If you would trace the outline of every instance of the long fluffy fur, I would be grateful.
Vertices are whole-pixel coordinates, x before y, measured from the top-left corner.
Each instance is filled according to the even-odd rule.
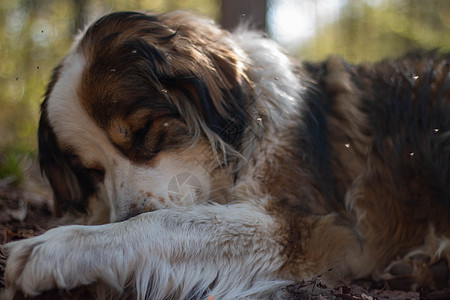
[[[123,12],[105,16],[88,28],[56,70],[43,103],[39,132],[40,163],[55,193],[56,213],[82,213],[81,223],[102,225],[58,227],[36,238],[7,244],[9,255],[5,274],[8,298],[19,290],[30,296],[52,288],[69,289],[90,284],[99,298],[135,297],[139,299],[203,299],[211,295],[221,299],[258,298],[276,297],[276,290],[292,281],[320,277],[329,284],[338,279],[353,279],[368,276],[393,284],[402,278],[409,289],[422,286],[439,287],[448,285],[450,250],[450,97],[449,57],[434,53],[418,54],[370,65],[352,66],[336,56],[322,63],[296,63],[273,42],[257,33],[244,30],[229,34],[208,20],[182,12],[157,15]],[[168,193],[173,178],[197,179],[196,189]],[[437,273],[435,266],[447,266]]]

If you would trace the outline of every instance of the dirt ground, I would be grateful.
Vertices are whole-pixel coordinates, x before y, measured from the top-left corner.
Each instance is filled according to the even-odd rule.
[[[6,254],[2,247],[5,243],[35,236],[40,234],[52,227],[56,220],[52,214],[51,190],[41,176],[37,166],[31,165],[27,170],[23,183],[18,186],[9,184],[7,180],[0,180],[0,295],[4,285],[3,275],[5,266]],[[372,299],[389,300],[395,299],[402,300],[410,299],[439,300],[450,299],[450,289],[410,291],[391,290],[382,282],[375,282],[368,280],[363,280],[351,283],[343,283],[334,288],[329,288],[321,284],[319,279],[308,282],[299,282],[279,291],[277,296],[282,299],[291,299],[308,300],[323,299],[368,300]],[[88,288],[83,287],[69,292],[64,292],[56,290],[49,291],[37,297],[28,298],[21,294],[17,295],[14,299],[93,299]]]

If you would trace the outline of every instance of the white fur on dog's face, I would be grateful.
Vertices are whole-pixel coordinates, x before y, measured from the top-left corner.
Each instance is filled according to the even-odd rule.
[[[79,97],[79,89],[82,73],[87,62],[80,52],[73,52],[64,59],[60,72],[60,76],[49,97],[47,106],[49,123],[54,129],[60,146],[63,151],[68,149],[77,156],[79,161],[85,169],[100,169],[104,174],[103,180],[96,183],[96,197],[109,207],[109,221],[123,220],[138,213],[178,205],[184,206],[204,201],[210,197],[210,192],[213,184],[210,174],[201,163],[200,159],[209,159],[201,156],[212,147],[207,143],[201,141],[194,146],[163,151],[154,157],[151,161],[141,164],[131,161],[113,145],[103,129],[99,127],[81,105]],[[169,121],[163,126],[171,126]]]

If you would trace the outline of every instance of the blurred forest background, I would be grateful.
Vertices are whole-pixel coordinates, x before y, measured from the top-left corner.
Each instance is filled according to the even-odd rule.
[[[372,61],[387,57],[394,57],[416,48],[434,49],[438,48],[442,51],[450,51],[450,0],[239,0],[65,0],[0,0],[0,179],[13,183],[20,183],[23,171],[36,159],[37,140],[36,136],[40,103],[52,70],[70,47],[73,36],[89,20],[103,13],[118,10],[133,10],[142,9],[161,12],[177,9],[187,9],[213,18],[225,25],[231,14],[246,22],[251,18],[252,10],[263,12],[263,20],[259,20],[269,36],[282,44],[292,54],[305,60],[321,60],[332,54],[339,54],[351,62]],[[247,12],[239,11],[237,6],[251,2]]]

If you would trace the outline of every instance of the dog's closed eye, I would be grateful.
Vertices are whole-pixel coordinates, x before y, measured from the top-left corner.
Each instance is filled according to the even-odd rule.
[[[84,175],[88,178],[93,185],[95,185],[103,181],[104,180],[105,172],[103,168],[99,167],[97,168],[83,168],[81,172]]]

